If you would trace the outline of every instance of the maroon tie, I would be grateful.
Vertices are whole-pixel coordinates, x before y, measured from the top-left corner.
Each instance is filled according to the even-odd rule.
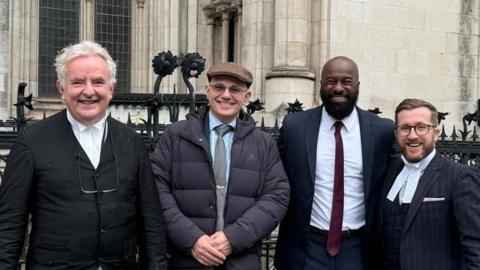
[[[343,125],[341,121],[337,121],[335,124],[335,156],[334,179],[333,198],[329,234],[328,232],[327,249],[328,253],[332,256],[337,255],[340,249],[340,245],[342,234],[343,209],[344,205],[344,159],[343,144],[341,134],[341,129]]]

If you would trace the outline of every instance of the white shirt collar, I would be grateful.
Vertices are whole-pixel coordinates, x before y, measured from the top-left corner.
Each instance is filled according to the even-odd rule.
[[[436,150],[434,148],[433,151],[430,153],[428,155],[418,162],[413,163],[406,160],[406,159],[402,153],[401,159],[403,160],[406,168],[410,169],[424,171],[425,169],[436,154]]]
[[[424,171],[435,155],[437,150],[433,149],[434,150],[424,158],[418,162],[412,163],[407,161],[403,155],[401,157],[405,165],[396,178],[388,194],[387,195],[387,199],[393,202],[399,194],[399,203],[411,203],[415,194],[418,183]]]
[[[92,125],[87,126],[74,119],[67,108],[67,118],[70,123],[72,127],[73,132],[77,140],[84,151],[86,153],[94,168],[97,168],[100,160],[102,142],[107,138],[107,132],[108,128],[106,118],[107,120],[107,115],[106,115],[98,121]]]
[[[92,127],[98,130],[99,130],[103,131],[107,117],[107,113],[105,113],[104,117],[103,117],[98,121],[92,125],[88,126],[85,125],[76,120],[71,114],[67,108],[67,118],[70,123],[72,127],[72,129],[82,132],[89,127]]]
[[[346,131],[349,132],[353,131],[357,126],[358,128],[358,113],[355,106],[351,114],[340,120],[338,120],[329,115],[324,106],[322,112],[322,117],[325,124],[333,130],[335,122],[340,121],[342,122]]]

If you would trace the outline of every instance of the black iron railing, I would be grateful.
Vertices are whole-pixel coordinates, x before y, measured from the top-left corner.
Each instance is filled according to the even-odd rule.
[[[175,123],[179,118],[180,108],[189,109],[190,112],[197,110],[200,106],[207,106],[207,99],[205,95],[195,93],[193,88],[188,79],[194,77],[198,77],[204,68],[204,59],[196,53],[184,55],[177,57],[168,52],[162,52],[153,59],[153,65],[155,72],[158,76],[152,94],[115,94],[111,102],[110,106],[119,106],[124,105],[144,108],[147,112],[147,118],[140,123],[132,123],[129,113],[126,124],[135,130],[142,136],[146,149],[153,151],[158,140],[167,125],[159,123],[159,109],[168,109],[170,122]],[[451,133],[447,134],[443,125],[441,135],[436,147],[437,151],[452,160],[472,166],[480,167],[480,144],[476,127],[480,122],[480,98],[477,104],[478,110],[463,117],[462,130],[457,130],[454,125]],[[18,88],[17,111],[16,118],[4,121],[0,120],[0,150],[8,151],[16,140],[18,132],[22,132],[25,127],[36,121],[25,117],[24,108],[32,110],[31,95],[25,97],[26,83],[20,83]],[[190,93],[177,94],[174,89],[173,93],[167,94],[160,93],[159,89],[161,81],[164,77],[172,73],[177,66],[181,66],[182,77]],[[273,259],[276,241],[276,231],[262,242],[262,263],[265,269],[273,269]],[[273,127],[266,127],[262,118],[258,128],[268,133],[276,139],[279,134],[278,119]],[[258,99],[246,105],[246,113],[251,115],[264,109],[262,102]],[[294,103],[289,103],[285,113],[294,113],[302,111],[302,104],[297,99]],[[439,121],[444,120],[448,113],[438,113]],[[8,153],[0,156],[2,160],[7,161]],[[375,113],[381,113],[377,107],[369,111]],[[472,125],[474,121],[477,125]]]
[[[115,95],[111,103],[112,106],[125,105],[140,107],[144,107],[148,115],[147,120],[142,123],[133,123],[129,116],[126,124],[135,130],[142,136],[146,149],[153,151],[157,142],[167,125],[158,123],[158,117],[152,117],[161,108],[168,108],[171,118],[171,122],[178,121],[178,113],[181,107],[198,109],[198,107],[207,105],[207,98],[203,95],[195,95],[192,108],[190,94],[173,94],[123,94]],[[478,139],[477,128],[472,122],[478,123],[476,118],[470,118],[467,114],[462,124],[463,129],[456,129],[454,126],[452,130],[447,136],[446,128],[442,125],[442,131],[436,149],[445,156],[457,162],[463,163],[472,166],[480,167],[480,142]],[[25,117],[22,110],[17,110],[17,117],[6,121],[0,121],[0,128],[4,131],[0,131],[0,150],[9,150],[15,141],[18,133],[26,126],[36,122]],[[273,258],[275,249],[276,237],[276,231],[262,242],[262,263],[265,269],[273,269]],[[273,127],[265,127],[263,118],[258,128],[268,133],[276,139],[279,134],[278,120]],[[263,110],[263,104],[258,100],[249,103],[247,107],[247,113],[252,114],[259,110]],[[301,104],[297,101],[290,104],[286,113],[295,113],[301,111]],[[27,99],[23,94],[26,85],[19,86],[19,101],[15,106],[26,106],[27,102],[21,102],[22,99]],[[6,162],[7,155],[1,155],[0,158]],[[372,112],[379,112],[379,109],[373,109]],[[446,114],[440,114],[439,117],[443,115],[444,118]],[[476,115],[476,113],[468,115]]]

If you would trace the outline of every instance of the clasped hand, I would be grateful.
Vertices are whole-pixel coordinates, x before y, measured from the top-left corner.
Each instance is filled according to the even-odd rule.
[[[206,266],[217,266],[223,264],[227,257],[232,252],[232,248],[230,243],[224,232],[219,231],[210,236],[206,235],[201,236],[196,242],[193,247],[191,251],[193,256],[197,261]]]

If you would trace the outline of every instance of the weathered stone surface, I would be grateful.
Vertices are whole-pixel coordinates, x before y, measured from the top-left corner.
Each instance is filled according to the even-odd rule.
[[[266,111],[261,114],[270,120],[279,115],[279,108],[298,97],[306,108],[317,104],[319,100],[319,75],[322,65],[327,59],[337,55],[345,55],[355,60],[360,68],[361,91],[359,105],[366,108],[379,107],[386,117],[393,117],[394,106],[405,97],[418,97],[430,100],[442,111],[450,111],[447,122],[459,122],[465,111],[474,112],[478,98],[479,58],[479,0],[279,0],[244,0],[240,1],[222,1],[231,4],[232,10],[235,59],[252,71],[254,78],[252,87],[253,97],[259,97],[266,102]],[[150,66],[152,57],[163,50],[170,50],[175,54],[197,51],[207,58],[207,67],[220,60],[222,53],[221,14],[215,14],[215,6],[218,1],[204,0],[167,0],[163,1],[144,1],[144,5],[132,5],[133,38],[132,43],[132,89],[138,92],[151,92],[155,78]],[[16,84],[20,81],[28,81],[30,90],[35,93],[37,83],[35,66],[38,62],[35,57],[38,40],[36,10],[38,5],[37,1],[18,1],[0,0],[0,59],[14,59],[0,62],[0,93],[6,93],[0,99],[0,117],[12,110],[12,101],[15,97],[9,82]],[[183,91],[181,78],[176,73],[162,81],[162,92],[171,92],[174,84]],[[206,79],[202,77],[191,81],[199,92],[203,92]],[[307,70],[314,76],[313,80],[298,77],[293,70]],[[280,68],[293,71],[281,77],[269,76]],[[86,29],[93,24],[85,15],[81,20],[81,29]],[[208,5],[213,5],[213,13],[208,13],[204,8]],[[82,14],[91,14],[93,9]],[[92,4],[81,6],[92,8]],[[9,18],[9,14],[14,14],[14,18]]]

